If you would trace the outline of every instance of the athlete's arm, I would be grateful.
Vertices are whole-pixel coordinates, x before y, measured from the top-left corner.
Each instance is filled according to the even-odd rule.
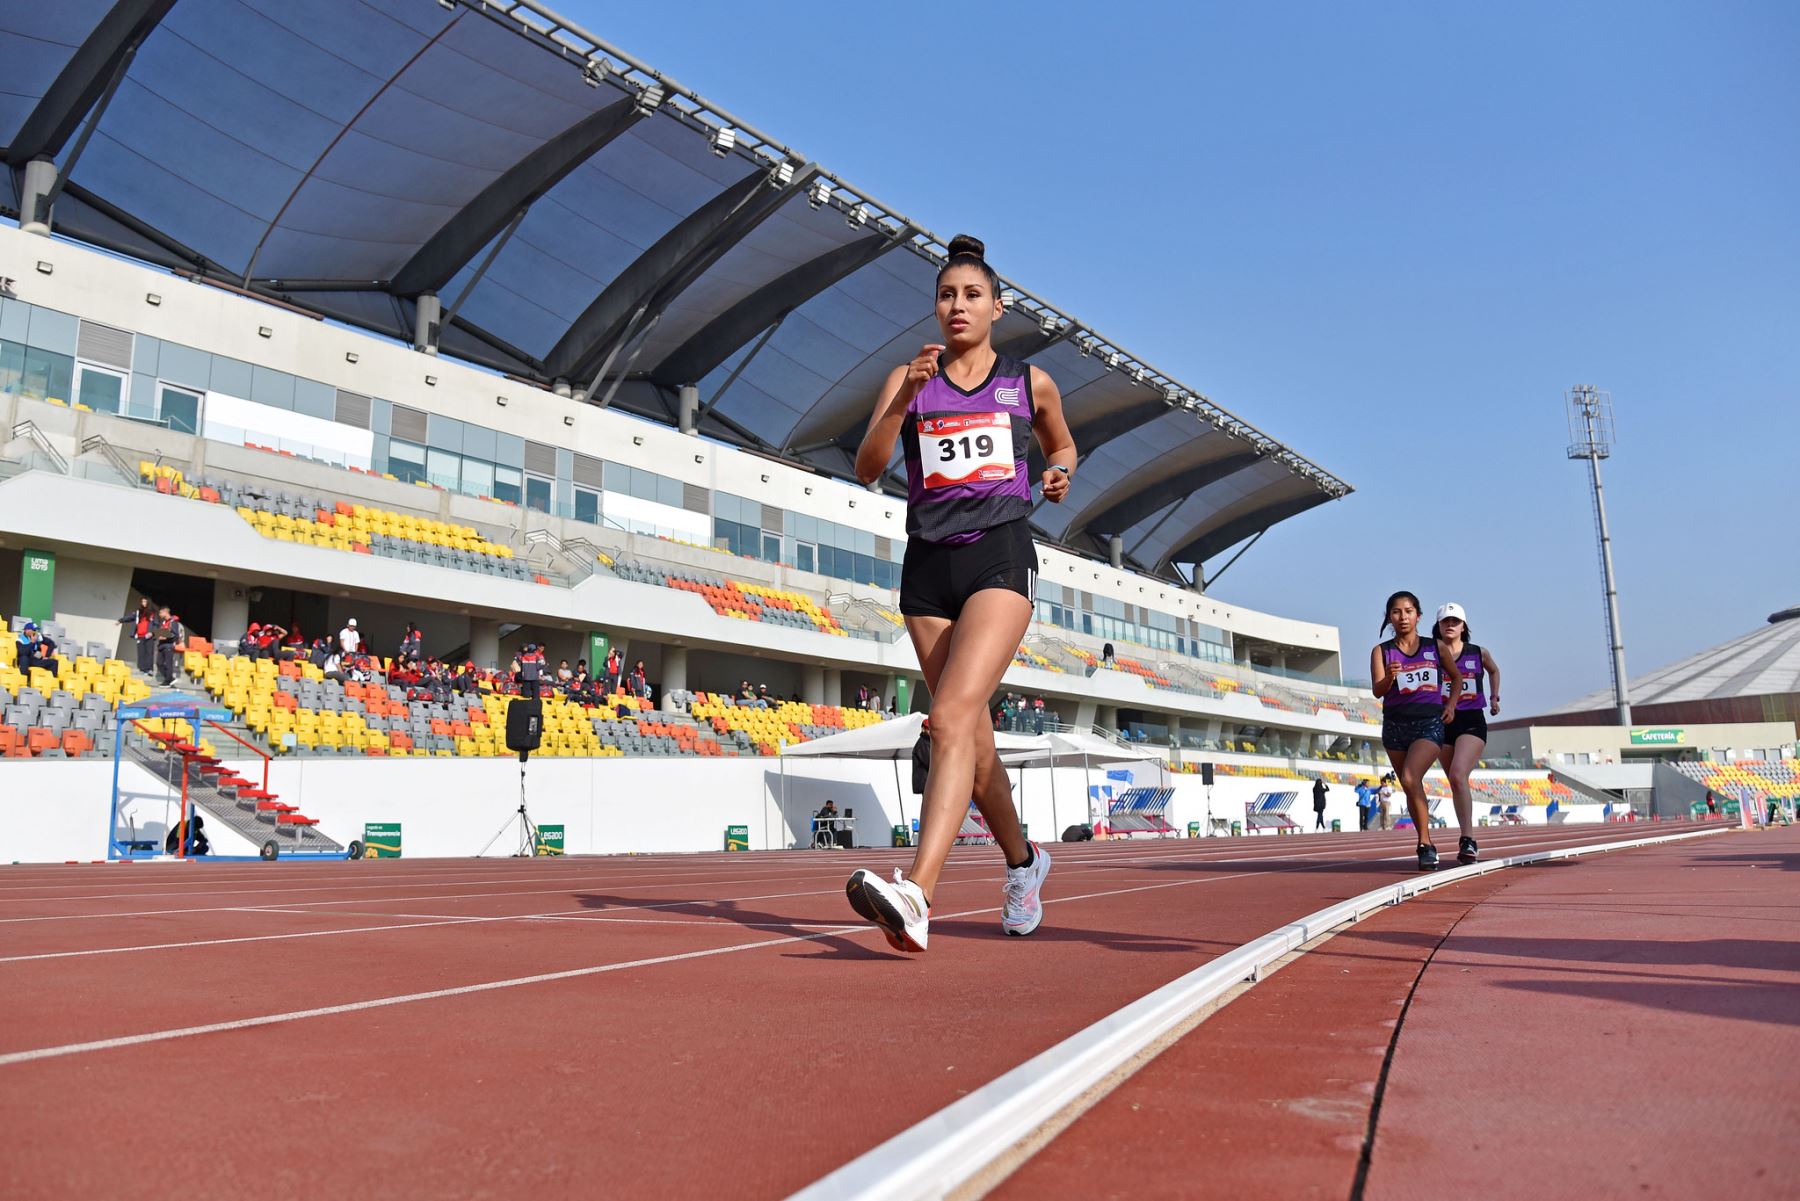
[[[1385,645],[1379,645],[1371,651],[1371,669],[1372,693],[1377,699],[1382,697],[1393,688],[1395,679],[1385,655]]]
[[[1500,709],[1500,671],[1496,662],[1485,647],[1481,653],[1484,668],[1488,675],[1490,683],[1489,694],[1490,715],[1497,716]]]
[[[1065,418],[1059,389],[1047,373],[1033,365],[1029,369],[1034,411],[1033,428],[1048,463],[1041,480],[1044,499],[1058,504],[1068,492],[1070,475],[1076,466],[1077,452],[1073,437]]]
[[[1443,721],[1448,722],[1454,719],[1456,708],[1461,695],[1462,677],[1454,656],[1449,654],[1447,644],[1441,640],[1437,643],[1440,668],[1445,677],[1443,691],[1445,698]]]
[[[908,406],[924,386],[937,372],[937,356],[945,348],[939,344],[927,344],[909,364],[892,370],[884,383],[867,430],[857,452],[855,470],[858,480],[866,485],[878,480],[891,461]]]

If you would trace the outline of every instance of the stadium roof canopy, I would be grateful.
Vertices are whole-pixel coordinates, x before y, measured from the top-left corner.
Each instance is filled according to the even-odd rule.
[[[679,388],[697,385],[701,433],[847,476],[882,373],[938,336],[929,298],[945,245],[933,234],[662,74],[528,0],[64,0],[9,7],[0,22],[0,142],[6,146],[0,205],[17,214],[31,160],[55,162],[55,232],[265,297],[669,423],[679,421]],[[995,344],[1044,368],[1058,381],[1084,460],[1064,506],[1039,506],[1040,533],[1079,549],[1104,551],[1108,535],[1123,535],[1128,561],[1147,571],[1196,562],[1349,489],[1347,485],[1070,315],[1007,281],[1012,295]]]
[[[1687,705],[1692,711],[1686,720],[1787,720],[1796,717],[1794,701],[1800,699],[1800,606],[1772,613],[1767,625],[1630,680],[1629,691],[1633,712]],[[1545,714],[1551,716],[1610,712],[1613,704],[1611,689],[1584,696]],[[1724,702],[1756,701],[1728,715]]]

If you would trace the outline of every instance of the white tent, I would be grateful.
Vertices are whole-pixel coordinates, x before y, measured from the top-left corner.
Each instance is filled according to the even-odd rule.
[[[1056,819],[1055,766],[1082,766],[1085,771],[1095,765],[1164,760],[1165,751],[1119,744],[1087,731],[1029,735],[996,731],[995,743],[1003,764],[1009,767],[1049,767],[1053,824]],[[832,757],[894,760],[895,782],[903,819],[906,789],[901,782],[899,760],[909,760],[925,719],[923,714],[912,714],[905,717],[801,743],[785,745],[780,753],[784,757]],[[786,808],[785,763],[783,767],[782,804]],[[1087,817],[1085,795],[1081,817]],[[1018,785],[1023,789],[1023,774]]]

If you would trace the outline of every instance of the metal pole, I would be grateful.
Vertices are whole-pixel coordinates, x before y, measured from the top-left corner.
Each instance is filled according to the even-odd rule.
[[[1598,453],[1591,449],[1588,458],[1601,554],[1605,600],[1617,716],[1620,726],[1630,726],[1631,720],[1618,600],[1608,523],[1606,514]],[[1593,415],[1591,411],[1585,416],[1592,446]]]

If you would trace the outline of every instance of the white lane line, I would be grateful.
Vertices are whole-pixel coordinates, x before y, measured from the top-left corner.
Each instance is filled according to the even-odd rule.
[[[778,946],[838,935],[867,935],[879,932],[874,927],[862,923],[850,926],[833,926],[812,934],[734,944],[724,947],[463,986],[237,1020],[0,1055],[0,1067],[37,1060],[260,1026],[277,1024],[389,1006],[568,979],[766,947]],[[1311,871],[1333,866],[1341,860],[1263,871],[1252,871],[1193,879],[1162,882],[1046,899],[1044,905],[1060,904],[1294,872]],[[933,916],[948,920],[999,913],[998,905]],[[518,917],[456,919],[425,925],[522,920]],[[1465,875],[1478,874],[1507,862],[1497,860],[1493,866],[1458,869]],[[1371,860],[1378,862],[1411,858],[1403,855]],[[1552,851],[1542,853],[1550,857],[1560,852]],[[334,932],[312,932],[317,936]],[[1596,849],[1609,849],[1607,843]]]
[[[168,950],[415,929],[432,926],[513,921],[597,921],[619,913],[699,906],[725,906],[751,901],[833,895],[838,888],[617,906],[605,910],[567,909],[512,915],[470,915],[358,912],[319,913],[297,907],[239,906],[204,910],[178,909],[167,913],[226,912],[304,916],[356,916],[401,919],[391,924],[278,934],[229,937],[28,954],[0,958],[0,964],[74,958],[145,951]],[[1265,861],[1329,860],[1301,869],[1288,868],[1215,877],[1224,880],[1333,866],[1345,862],[1378,862],[1408,859],[1408,855],[1366,858],[1368,852],[1386,850],[1386,846],[1361,847],[1362,856],[1350,859],[1337,852],[1318,851],[1308,855],[1275,855],[1208,858],[1207,863],[1250,863]],[[733,924],[747,927],[804,928],[818,923],[785,922],[769,923],[739,922],[725,916],[696,920],[693,924]],[[1074,874],[1095,874],[1132,870],[1130,866],[1084,866],[1098,861],[1082,860],[1083,866],[1059,872],[1059,880]],[[1209,880],[1165,882],[1088,896],[1117,895]],[[988,882],[986,878],[939,881],[950,886]],[[304,905],[323,906],[359,903],[353,902],[297,902]],[[1551,845],[1555,842],[1514,842],[1512,846]],[[510,893],[464,895],[513,896],[527,894]],[[541,891],[554,894],[565,890],[551,889]],[[664,920],[664,924],[687,924]],[[436,900],[456,898],[414,898]],[[1060,899],[1087,899],[1080,896]]]
[[[953,1195],[990,1165],[1148,1047],[1238,984],[1258,981],[1269,966],[1326,933],[1411,897],[1482,874],[1524,864],[1701,837],[1724,832],[1717,829],[1581,845],[1559,842],[1555,848],[1417,876],[1364,893],[1291,922],[1219,956],[1116,1011],[989,1082],[792,1195],[788,1201],[923,1201]]]

